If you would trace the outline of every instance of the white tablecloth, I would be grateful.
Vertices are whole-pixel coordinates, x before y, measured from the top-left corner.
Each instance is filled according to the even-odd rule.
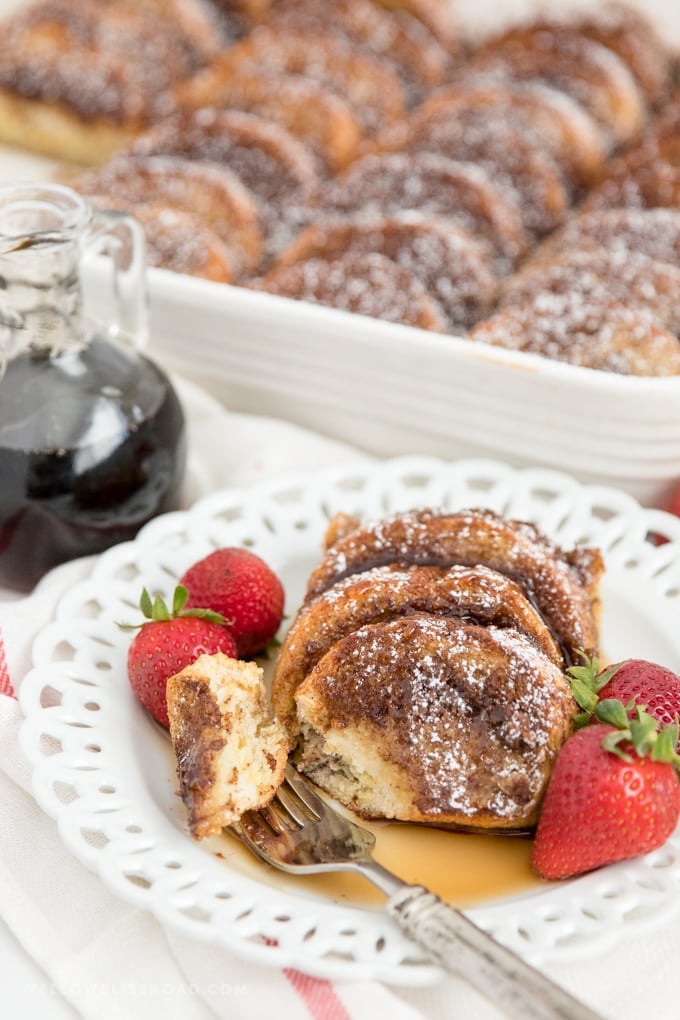
[[[217,948],[191,942],[160,926],[154,918],[118,900],[62,847],[54,823],[40,811],[30,793],[30,773],[16,742],[21,716],[14,695],[29,664],[31,638],[49,618],[58,595],[78,578],[84,567],[77,563],[58,570],[30,598],[19,601],[0,591],[0,801],[3,811],[0,829],[0,1015],[8,1019],[38,1015],[43,1020],[146,1020],[151,1013],[168,1020],[309,1020],[376,1020],[498,1020],[499,1014],[458,981],[449,977],[433,988],[422,990],[394,989],[367,982],[338,984],[252,965]],[[226,485],[239,486],[294,470],[317,468],[357,456],[357,452],[282,422],[229,414],[208,398],[185,386],[182,391],[191,427],[192,469],[185,500]],[[625,936],[614,950],[574,963],[556,963],[545,969],[551,976],[611,1020],[638,1020],[642,1016],[679,1020],[680,917],[676,914],[657,929]],[[478,0],[457,5],[469,24],[483,31],[545,4],[540,0]],[[48,178],[54,173],[54,164],[0,147],[0,180]],[[637,0],[637,5],[654,17],[671,45],[680,43],[680,6],[676,0]],[[0,15],[24,1],[0,0]],[[563,10],[568,0],[551,3]],[[220,446],[213,440],[219,426]]]
[[[3,813],[0,842],[0,955],[2,962],[2,1016],[39,1016],[44,1020],[115,1020],[146,1020],[150,1011],[161,1012],[165,1020],[256,1020],[275,1017],[279,1020],[374,1020],[377,1015],[397,1020],[498,1020],[498,1013],[455,978],[425,990],[392,989],[370,982],[333,984],[289,970],[284,972],[250,964],[218,948],[192,942],[163,927],[151,916],[116,899],[93,874],[71,857],[59,840],[54,822],[42,813],[31,797],[29,769],[15,742],[21,714],[12,695],[29,665],[31,638],[49,618],[58,595],[83,574],[86,566],[80,561],[55,570],[28,599],[0,602],[0,793]],[[239,486],[304,468],[311,470],[362,456],[353,450],[283,422],[230,414],[195,387],[182,384],[180,389],[190,423],[191,471],[185,500],[227,484]],[[556,963],[545,970],[610,1020],[637,1020],[642,1011],[672,1020],[680,1017],[676,961],[680,958],[680,920],[675,919],[656,931],[624,938],[616,949],[578,963]]]

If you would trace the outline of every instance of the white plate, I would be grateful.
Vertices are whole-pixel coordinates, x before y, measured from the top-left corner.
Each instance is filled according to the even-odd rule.
[[[414,985],[430,982],[440,973],[398,932],[380,909],[335,903],[235,855],[228,835],[198,844],[187,835],[183,805],[177,797],[171,746],[137,705],[126,680],[125,657],[129,638],[115,623],[136,618],[141,584],[169,593],[183,569],[215,546],[246,545],[265,558],[285,581],[289,615],[299,601],[307,575],[318,557],[328,516],[340,509],[368,518],[415,506],[458,508],[484,505],[510,516],[529,519],[566,547],[581,541],[601,546],[608,566],[603,588],[603,647],[611,659],[643,655],[680,670],[680,519],[640,508],[631,497],[615,490],[583,487],[563,474],[540,470],[517,471],[493,461],[443,462],[428,458],[401,459],[292,479],[244,491],[225,491],[202,500],[193,509],[156,519],[133,542],[113,548],[95,561],[90,577],[69,591],[58,605],[55,621],[42,632],[34,647],[34,667],[21,686],[20,701],[26,717],[20,741],[33,766],[33,789],[40,806],[57,820],[62,839],[78,859],[98,872],[107,886],[124,898],[152,911],[160,920],[197,939],[211,940],[260,963],[294,965],[317,976],[367,978]],[[680,834],[676,833],[660,851],[575,880],[469,910],[476,922],[532,961],[581,953],[623,937],[634,924],[657,925],[680,907]],[[661,545],[648,540],[651,533],[671,540]]]

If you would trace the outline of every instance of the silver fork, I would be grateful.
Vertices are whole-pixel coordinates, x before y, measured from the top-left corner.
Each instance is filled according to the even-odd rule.
[[[469,983],[506,1015],[517,1020],[602,1020],[596,1014],[507,948],[498,943],[458,911],[444,903],[426,888],[407,884],[374,860],[371,855],[375,840],[373,834],[336,812],[290,764],[285,779],[270,805],[258,812],[249,812],[229,830],[260,858],[277,868],[290,873],[301,874],[343,870],[357,871],[388,895],[387,911],[407,935],[423,947],[437,962]]]

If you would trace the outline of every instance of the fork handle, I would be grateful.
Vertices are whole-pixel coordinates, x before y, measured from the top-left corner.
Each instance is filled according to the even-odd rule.
[[[460,976],[499,1008],[506,1016],[520,1020],[602,1020],[599,1016],[507,948],[498,943],[462,914],[441,901],[437,896],[421,886],[405,885],[388,899],[387,909],[406,934],[424,948],[448,970]]]

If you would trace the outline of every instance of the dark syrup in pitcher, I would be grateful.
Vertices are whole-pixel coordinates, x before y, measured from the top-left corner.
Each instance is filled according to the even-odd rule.
[[[116,543],[133,538],[142,525],[161,512],[177,507],[186,458],[184,419],[180,403],[166,375],[152,362],[95,336],[86,349],[55,355],[24,353],[9,361],[0,385],[0,585],[27,591],[53,566],[82,555],[98,553]]]

